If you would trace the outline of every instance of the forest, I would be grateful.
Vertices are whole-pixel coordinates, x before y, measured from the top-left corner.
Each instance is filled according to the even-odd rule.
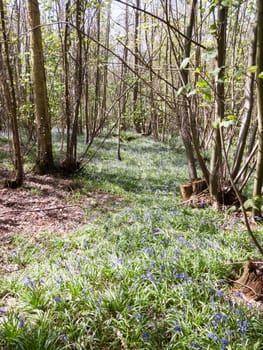
[[[263,216],[263,1],[257,0],[0,0],[0,333],[0,348],[4,350],[107,349],[161,349],[263,350],[263,259],[262,220]]]

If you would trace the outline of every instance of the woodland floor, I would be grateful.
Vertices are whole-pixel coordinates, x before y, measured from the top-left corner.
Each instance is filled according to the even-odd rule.
[[[64,234],[83,225],[92,220],[92,216],[95,210],[106,212],[111,209],[112,205],[117,206],[121,204],[122,199],[113,194],[101,192],[91,192],[79,195],[78,191],[72,189],[75,185],[73,181],[65,178],[45,175],[46,176],[39,176],[31,173],[26,175],[23,186],[17,189],[12,189],[0,187],[0,243],[6,236],[22,232],[28,234],[36,234],[44,231]],[[0,180],[0,184],[11,175],[6,171],[1,171]],[[89,216],[89,212],[93,213]]]

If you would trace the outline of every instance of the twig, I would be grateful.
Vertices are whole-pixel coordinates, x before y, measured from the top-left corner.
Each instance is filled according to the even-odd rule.
[[[26,209],[22,210],[14,210],[3,212],[0,214],[2,215],[15,213],[30,212],[37,212],[46,211],[59,210],[67,208],[76,207],[82,208],[81,207],[80,205],[67,205],[65,206],[53,207],[49,208],[45,208],[39,209],[41,208],[28,210]]]
[[[237,281],[231,280],[233,279],[228,279],[229,281],[237,284],[243,287],[248,289],[254,294],[256,295],[254,296],[258,296],[263,297],[263,294],[259,293],[258,293],[251,287],[245,284],[241,283]]]
[[[242,200],[240,192],[237,187],[233,180],[230,168],[228,161],[224,142],[222,128],[219,128],[221,142],[222,146],[223,154],[226,164],[226,166],[229,176],[230,182],[238,200],[240,204],[248,234],[262,256],[263,254],[263,248],[256,236],[251,228],[251,226],[249,223],[247,214]]]

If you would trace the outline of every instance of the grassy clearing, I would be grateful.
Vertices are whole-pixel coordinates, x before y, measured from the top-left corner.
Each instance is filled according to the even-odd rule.
[[[226,300],[224,294],[228,287],[226,277],[235,277],[242,265],[232,265],[230,261],[241,261],[257,253],[246,234],[242,231],[234,219],[209,209],[189,209],[180,205],[179,186],[186,176],[186,170],[182,156],[179,152],[156,143],[150,139],[139,139],[124,143],[122,152],[123,162],[115,160],[116,140],[110,139],[85,171],[84,177],[75,181],[83,184],[78,197],[81,201],[81,193],[93,189],[111,192],[126,198],[128,205],[106,213],[97,210],[97,218],[83,229],[66,237],[50,235],[46,232],[34,237],[27,237],[21,233],[20,237],[14,237],[7,258],[8,262],[18,264],[22,269],[16,273],[2,276],[0,283],[0,344],[3,349],[97,349],[161,349],[263,349],[262,317],[256,310],[247,310]],[[233,228],[227,231],[223,229],[226,222]]]

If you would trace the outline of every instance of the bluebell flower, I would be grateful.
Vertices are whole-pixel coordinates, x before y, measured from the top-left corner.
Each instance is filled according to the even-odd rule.
[[[194,341],[191,345],[192,347],[197,348],[199,345],[198,341]]]
[[[18,319],[18,326],[20,329],[24,327],[25,323],[23,318],[21,317],[16,318]]]
[[[60,297],[55,297],[54,300],[56,302],[58,303],[63,301],[62,300]]]
[[[0,309],[0,315],[1,315],[8,313],[4,310]]]
[[[144,317],[140,314],[136,313],[135,315],[134,313],[134,317],[138,320],[142,319]]]
[[[208,338],[211,339],[216,342],[217,340],[218,342],[218,337],[213,333],[212,332],[208,334]]]
[[[218,297],[223,297],[224,295],[222,291],[218,290],[217,290],[215,294],[217,298]]]
[[[149,340],[150,338],[150,336],[148,332],[144,332],[141,337],[143,340]]]
[[[220,339],[221,344],[226,345],[230,344],[229,343],[229,340],[227,338],[224,338]]]
[[[229,329],[228,328],[225,332],[225,334],[229,336],[233,335],[233,331]]]
[[[143,251],[147,254],[151,255],[155,253],[155,250],[151,247],[146,247],[148,248],[144,248]]]
[[[238,323],[238,332],[242,334],[245,334],[247,332],[248,324],[247,320],[241,321],[243,320],[238,320],[237,325]]]
[[[182,332],[181,326],[179,325],[175,325],[174,330],[178,332]]]
[[[67,340],[68,342],[68,338],[66,334],[61,334],[60,337],[62,340],[66,342]]]

